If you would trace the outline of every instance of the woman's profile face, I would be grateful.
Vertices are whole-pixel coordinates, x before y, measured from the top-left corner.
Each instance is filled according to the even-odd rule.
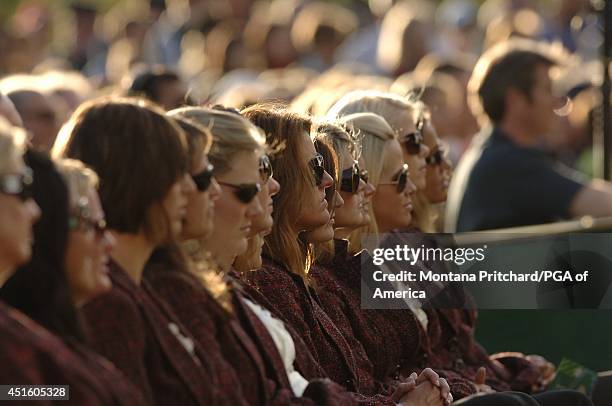
[[[23,188],[28,186],[23,183],[31,179],[28,169],[20,156],[15,155],[8,160],[4,171],[0,175],[0,262],[1,266],[0,272],[12,272],[19,266],[28,262],[31,256],[33,239],[32,226],[40,216],[40,209],[31,197],[24,200],[25,195],[17,193]],[[0,280],[5,279],[11,275],[1,275]]]
[[[310,195],[302,197],[298,196],[294,198],[303,200],[302,212],[298,214],[296,221],[297,229],[301,231],[310,231],[329,223],[330,219],[330,214],[328,210],[328,204],[326,197],[325,190],[332,185],[333,179],[327,172],[324,171],[321,182],[318,186],[313,186],[310,191]],[[303,154],[302,158],[307,166],[311,169],[310,162],[316,158],[317,153],[313,143],[308,134],[304,132],[302,138],[302,150]],[[304,179],[304,182],[309,182],[308,180]]]
[[[363,208],[364,204],[364,197],[366,185],[364,181],[360,179],[358,183],[357,191],[353,192],[345,191],[340,187],[339,193],[345,203],[336,209],[335,214],[335,228],[346,228],[353,229],[362,225],[364,220],[364,212]],[[354,161],[349,151],[345,149],[342,153],[341,162],[345,162],[345,166],[341,170],[341,177],[347,180],[351,179],[354,166]]]
[[[252,224],[251,237],[263,233],[266,235],[271,232],[273,224],[273,219],[272,215],[273,211],[273,202],[272,197],[280,191],[280,184],[273,176],[267,177],[262,171],[263,163],[261,162],[267,160],[267,156],[263,154],[259,157],[260,165],[259,163],[260,181],[262,188],[257,197],[263,210],[261,214],[253,218]]]
[[[429,149],[423,142],[417,147],[409,146],[413,135],[419,132],[415,124],[412,116],[412,112],[405,112],[398,115],[394,123],[389,122],[397,134],[399,142],[402,146],[403,160],[409,165],[410,171],[410,178],[419,190],[424,190],[426,183],[426,173],[427,167],[426,162],[426,158],[429,154]]]
[[[451,171],[451,162],[446,156],[443,149],[443,145],[433,125],[428,121],[424,127],[424,142],[428,147],[430,151],[428,156],[428,160],[426,174],[426,186],[424,190],[424,194],[429,202],[434,204],[446,201],[448,189],[450,183]]]
[[[204,241],[204,247],[214,256],[228,259],[230,264],[235,257],[245,252],[247,248],[247,240],[252,234],[253,220],[264,213],[261,203],[256,194],[247,202],[239,197],[239,186],[252,186],[257,184],[261,186],[261,179],[259,173],[259,153],[255,151],[243,151],[236,154],[229,164],[230,170],[216,176],[221,188],[221,193],[216,205],[214,218],[213,233]]]
[[[412,198],[417,189],[408,176],[405,179],[405,186],[402,190],[398,190],[398,184],[401,180],[404,165],[402,149],[397,140],[390,140],[385,145],[383,156],[384,162],[379,182],[372,203],[378,227],[380,232],[388,232],[394,229],[403,228],[410,226],[412,219],[412,209],[413,211]]]
[[[362,180],[365,184],[364,189],[363,201],[361,207],[363,216],[363,220],[360,226],[366,226],[370,224],[371,220],[370,210],[372,203],[372,199],[376,191],[375,187],[368,179],[366,174],[366,179]],[[366,167],[366,160],[361,156],[358,162],[364,176],[367,172],[363,172]]]
[[[67,278],[73,300],[77,306],[81,306],[93,298],[109,290],[112,284],[108,274],[108,265],[111,252],[115,244],[114,237],[105,229],[104,214],[95,188],[90,188],[87,197],[87,218],[83,217],[76,213],[70,217],[70,226],[71,230],[69,235],[66,256],[66,270]]]
[[[184,239],[207,238],[213,232],[213,226],[215,209],[215,205],[221,194],[221,190],[219,185],[213,177],[206,191],[199,190],[197,186],[187,195],[187,202],[185,219],[182,230],[181,237]],[[201,176],[208,169],[209,161],[205,153],[202,155],[191,171],[191,176],[196,177]]]

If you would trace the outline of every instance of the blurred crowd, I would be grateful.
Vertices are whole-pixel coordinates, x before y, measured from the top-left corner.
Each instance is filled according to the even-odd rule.
[[[13,100],[36,144],[50,146],[55,132],[79,103],[94,96],[111,93],[145,94],[168,110],[184,104],[210,102],[241,108],[258,101],[281,100],[291,103],[294,110],[322,115],[346,91],[363,88],[390,91],[403,95],[415,93],[432,108],[435,127],[449,148],[449,158],[456,164],[479,127],[467,104],[466,86],[475,61],[485,49],[516,35],[560,44],[580,60],[558,82],[557,95],[568,98],[565,107],[559,110],[554,136],[545,141],[551,153],[587,174],[592,174],[593,111],[600,99],[595,87],[601,82],[601,68],[597,60],[603,40],[603,22],[597,10],[604,2],[581,0],[488,0],[480,4],[473,0],[415,1],[378,0],[333,2],[301,0],[137,0],[120,2],[101,11],[95,1],[75,0],[63,9],[56,2],[21,1],[0,32],[1,74],[0,90]]]

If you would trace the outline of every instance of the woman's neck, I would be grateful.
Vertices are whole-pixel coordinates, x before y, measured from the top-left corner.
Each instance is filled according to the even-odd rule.
[[[117,262],[136,284],[140,285],[145,265],[154,250],[154,245],[141,233],[137,234],[121,233],[113,231],[113,235],[117,242],[116,246],[111,255],[112,259]]]
[[[339,227],[334,230],[334,239],[337,239],[348,240],[350,235],[357,228],[343,227]]]
[[[227,253],[224,254],[216,252],[213,250],[209,250],[206,243],[207,239],[199,239],[199,250],[207,252],[214,261],[219,270],[225,273],[230,272],[231,266],[235,260],[237,256],[232,256]]]

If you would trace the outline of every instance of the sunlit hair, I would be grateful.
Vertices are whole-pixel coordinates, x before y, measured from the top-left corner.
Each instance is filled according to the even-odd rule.
[[[173,117],[186,118],[207,129],[212,133],[213,141],[208,156],[209,160],[215,167],[214,172],[216,176],[226,173],[232,169],[231,165],[236,155],[241,152],[257,152],[265,147],[265,138],[262,132],[240,114],[208,107],[186,107],[174,110],[170,113]]]
[[[166,114],[173,118],[176,122],[184,131],[186,138],[188,153],[189,168],[193,171],[201,160],[203,155],[209,153],[212,143],[212,135],[209,129],[188,118],[173,113],[177,110],[172,110]]]
[[[264,253],[286,266],[288,270],[301,276],[306,280],[313,257],[311,246],[300,241],[298,236],[301,231],[296,228],[296,220],[300,215],[309,196],[315,193],[316,188],[314,176],[308,165],[303,146],[303,137],[308,137],[310,133],[312,124],[310,119],[297,113],[287,111],[284,106],[268,104],[257,104],[242,110],[242,114],[265,132],[268,145],[282,145],[282,149],[271,155],[271,162],[274,170],[275,178],[281,185],[280,192],[273,197],[274,207],[272,232],[265,238]]]
[[[340,171],[359,158],[360,152],[360,142],[356,134],[348,130],[337,122],[326,121],[317,123],[314,132],[315,139],[323,140],[333,148],[338,161],[338,166]],[[345,162],[346,156],[350,156],[352,158],[351,162]]]
[[[328,117],[333,119],[355,113],[368,112],[376,114],[384,118],[391,128],[398,133],[404,130],[400,125],[402,118],[408,117],[416,122],[414,102],[405,97],[393,93],[365,90],[359,90],[348,93],[344,96],[335,104],[332,107],[328,113]]]
[[[368,182],[377,188],[385,161],[385,147],[388,142],[397,138],[396,134],[386,121],[380,116],[373,113],[356,113],[342,117],[339,121],[353,131],[359,133],[361,141],[361,155],[365,163],[365,168],[361,168],[368,171]],[[360,250],[362,246],[362,237],[369,236],[377,237],[378,233],[378,229],[375,214],[370,204],[369,211],[371,221],[369,225],[360,228],[354,231],[350,234],[349,239],[352,251]]]
[[[109,97],[90,101],[81,105],[60,131],[52,150],[53,157],[79,159],[97,173],[100,179],[99,194],[109,228],[119,232],[136,234],[142,232],[155,246],[172,239],[171,225],[162,203],[171,188],[186,172],[188,163],[185,136],[179,126],[158,107],[142,99],[116,98]]]
[[[99,181],[97,174],[92,170],[84,165],[81,161],[73,159],[59,159],[55,161],[56,168],[62,176],[68,187],[69,195],[69,206],[71,211],[89,207],[89,192],[98,188]]]
[[[25,150],[27,137],[26,132],[22,129],[11,125],[7,120],[0,116],[0,173],[3,174],[9,170],[9,165],[17,160],[20,160]]]

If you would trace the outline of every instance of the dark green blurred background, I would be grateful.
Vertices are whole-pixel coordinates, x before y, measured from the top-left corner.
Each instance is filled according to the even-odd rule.
[[[589,368],[599,371],[612,370],[612,310],[481,310],[479,314],[479,320],[476,332],[477,338],[486,349],[491,353],[509,350],[523,352],[527,354],[539,354],[556,364],[563,358],[569,358]]]

